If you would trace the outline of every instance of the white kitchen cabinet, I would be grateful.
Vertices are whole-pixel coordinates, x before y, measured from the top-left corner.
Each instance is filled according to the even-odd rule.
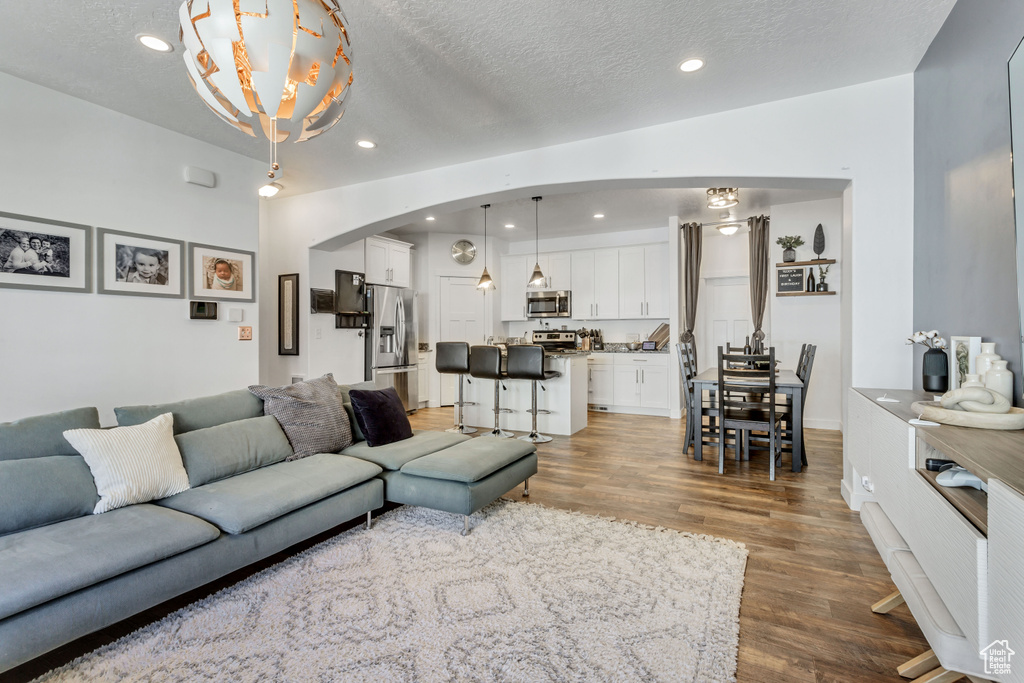
[[[528,276],[526,256],[506,256],[501,259],[501,271],[498,291],[501,303],[501,321],[526,321],[526,288]]]
[[[411,244],[380,237],[370,237],[365,240],[364,255],[365,259],[364,263],[366,282],[372,284],[400,287],[409,287],[411,283]]]
[[[640,368],[630,365],[614,365],[613,370],[613,405],[625,407],[640,407],[641,396],[640,391]]]
[[[429,399],[429,389],[431,370],[431,364],[432,352],[421,352],[418,353],[417,371],[418,369],[418,389],[419,401],[421,405],[427,403]]]
[[[668,251],[664,245],[649,245],[644,247],[644,267],[645,301],[644,318],[669,318],[668,293],[669,289],[668,276]]]
[[[613,375],[614,369],[610,353],[600,355],[593,355],[588,358],[588,377],[589,381],[588,404],[606,406],[614,404],[614,379]]]
[[[604,250],[573,252],[571,256],[571,281],[573,318],[587,320],[617,319],[619,315],[619,249],[606,249]]]
[[[539,255],[529,254],[525,256],[526,266],[523,283],[530,291],[568,290],[572,287],[571,276],[571,261],[572,255],[568,253],[548,253]],[[530,285],[529,281],[535,265],[540,265],[545,280],[540,285]]]
[[[640,388],[640,401],[641,407],[648,408],[669,409],[669,385],[668,368],[653,365],[641,367]]]
[[[668,318],[667,280],[668,266],[668,255],[665,245],[650,245],[619,249],[619,313],[618,318],[627,319]]]

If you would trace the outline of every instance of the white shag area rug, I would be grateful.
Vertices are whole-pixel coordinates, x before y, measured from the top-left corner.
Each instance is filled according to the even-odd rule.
[[[380,516],[368,532],[361,525],[41,677],[41,681],[529,681],[735,681],[740,601],[747,553],[743,544],[501,499],[473,516],[473,532],[463,538],[458,515],[404,506]]]

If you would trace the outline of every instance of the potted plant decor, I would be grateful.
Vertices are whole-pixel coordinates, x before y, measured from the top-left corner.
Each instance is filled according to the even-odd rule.
[[[825,292],[829,291],[828,285],[826,281],[826,277],[831,266],[830,265],[824,266],[818,266],[819,274],[819,280],[817,286],[816,291],[821,292]]]
[[[805,243],[801,236],[784,236],[778,238],[776,243],[783,247],[783,262],[794,262],[796,259],[796,247],[802,246]]]

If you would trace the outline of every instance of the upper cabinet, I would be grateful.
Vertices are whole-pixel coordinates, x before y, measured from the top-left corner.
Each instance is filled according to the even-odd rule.
[[[532,263],[528,273],[526,256],[506,256],[501,258],[501,270],[499,288],[502,321],[526,321],[526,288],[527,280],[532,270]]]
[[[649,245],[619,249],[618,277],[619,305],[619,319],[668,318],[668,252],[663,245]]]
[[[571,256],[571,282],[573,318],[584,320],[619,319],[619,249],[604,249],[603,250],[574,252]]]
[[[411,244],[381,237],[371,237],[365,239],[365,277],[368,284],[384,285],[398,287],[411,287]]]
[[[506,321],[526,321],[525,299],[527,291],[548,290],[570,290],[572,294],[572,319],[577,320],[594,320],[668,318],[668,251],[666,244],[542,254],[502,256],[499,289],[501,296],[501,320]],[[528,281],[537,262],[545,275],[545,282],[538,286],[529,286]]]

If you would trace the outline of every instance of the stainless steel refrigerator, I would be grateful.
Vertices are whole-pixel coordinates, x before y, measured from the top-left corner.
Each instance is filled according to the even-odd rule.
[[[417,292],[410,289],[381,286],[367,286],[367,310],[372,311],[371,328],[367,337],[367,379],[372,379],[378,388],[394,387],[402,399],[407,411],[414,411],[419,407],[417,362],[418,357],[417,316]]]

